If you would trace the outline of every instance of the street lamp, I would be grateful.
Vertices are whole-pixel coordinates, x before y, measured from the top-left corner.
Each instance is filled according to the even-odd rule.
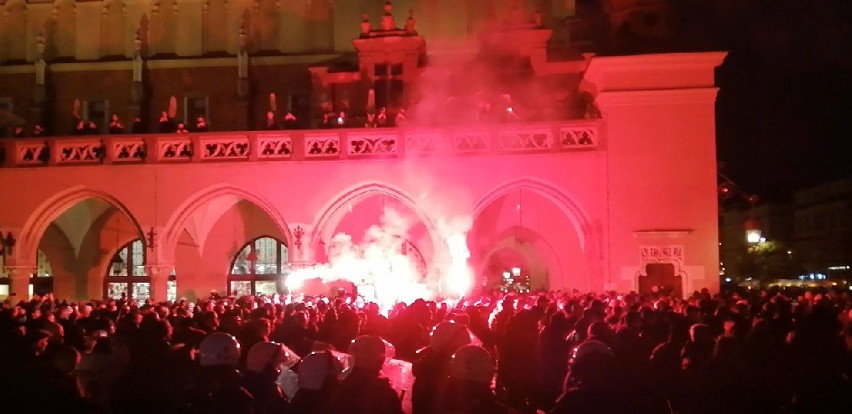
[[[755,217],[755,206],[759,200],[759,196],[746,194],[737,184],[720,172],[719,175],[723,178],[724,182],[718,187],[719,196],[722,200],[726,200],[736,196],[741,197],[749,203],[749,218],[744,222],[746,240],[748,244],[754,245],[766,240],[762,237],[760,221]]]
[[[756,244],[760,242],[762,238],[762,234],[760,228],[760,224],[758,220],[752,215],[746,220],[745,225],[746,241],[750,244]]]

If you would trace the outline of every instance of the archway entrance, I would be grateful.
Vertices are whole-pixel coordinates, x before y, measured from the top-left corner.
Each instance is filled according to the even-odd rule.
[[[289,272],[290,256],[286,227],[271,206],[250,194],[228,189],[218,189],[198,198],[194,203],[190,204],[171,221],[177,223],[168,237],[173,241],[176,272],[182,280],[187,280],[187,285],[195,288],[191,291],[179,291],[178,296],[190,298],[203,297],[213,293],[236,296],[283,293],[283,280]]]
[[[37,244],[37,253],[39,270],[35,278],[33,293],[43,293],[48,287],[48,282],[39,278],[53,276],[50,288],[58,298],[80,300],[107,297],[107,281],[113,260],[122,248],[133,240],[141,240],[141,231],[135,221],[115,205],[104,199],[93,197],[85,197],[62,209],[57,209],[39,238]],[[144,275],[144,262],[140,262],[140,273]],[[143,294],[139,299],[148,299]]]
[[[344,280],[352,283],[359,294],[386,310],[396,302],[410,302],[419,297],[434,297],[438,291],[438,280],[430,274],[435,253],[431,228],[409,198],[379,186],[371,188],[360,188],[349,192],[334,202],[322,216],[316,232],[316,258],[323,268],[322,274],[306,275],[306,279],[320,277],[328,283],[337,280]]]
[[[589,289],[589,267],[582,240],[571,217],[550,197],[546,197],[541,190],[531,186],[517,185],[491,194],[481,204],[468,237],[471,254],[471,263],[478,278],[476,285],[485,291],[501,290],[521,291],[576,288],[582,290]]]
[[[639,294],[662,294],[671,295],[675,297],[683,297],[683,277],[675,274],[675,266],[671,263],[649,263],[645,265],[645,274],[638,277]]]

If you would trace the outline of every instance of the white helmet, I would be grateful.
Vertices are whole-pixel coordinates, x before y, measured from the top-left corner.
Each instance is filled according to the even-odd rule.
[[[280,372],[280,366],[287,357],[287,349],[281,344],[273,342],[259,342],[253,346],[249,351],[246,360],[246,370],[257,373],[261,373],[272,367],[276,372]]]
[[[240,358],[240,343],[232,336],[223,332],[213,332],[202,340],[199,347],[199,359],[201,366],[209,366],[224,365],[236,368],[239,364]]]
[[[341,370],[341,365],[330,351],[324,351],[322,352],[313,352],[302,359],[298,367],[298,384],[300,389],[315,390],[320,390],[327,378],[338,375]]]
[[[450,377],[460,379],[490,384],[492,380],[494,372],[494,366],[490,355],[487,350],[480,346],[474,345],[464,345],[457,350],[453,355],[450,361]]]
[[[354,366],[360,366],[374,368],[381,368],[385,361],[387,356],[387,349],[386,342],[378,336],[370,335],[362,335],[353,340],[349,348],[349,352],[352,356],[352,362]]]

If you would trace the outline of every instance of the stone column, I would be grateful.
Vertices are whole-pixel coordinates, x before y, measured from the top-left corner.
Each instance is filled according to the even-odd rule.
[[[37,267],[33,266],[7,266],[6,269],[9,276],[10,283],[9,296],[13,302],[24,301],[30,300],[29,287],[31,276],[37,271]]]
[[[168,279],[174,267],[171,265],[161,264],[145,265],[146,272],[150,279],[150,298],[157,302],[163,302],[168,300]]]

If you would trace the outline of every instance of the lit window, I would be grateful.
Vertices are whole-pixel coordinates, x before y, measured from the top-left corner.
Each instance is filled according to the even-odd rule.
[[[34,294],[42,295],[53,292],[53,283],[52,270],[45,254],[42,250],[37,250],[37,271],[36,278],[30,277],[29,291],[30,297]],[[10,287],[9,288],[10,281],[7,273],[5,269],[5,262],[6,258],[0,254],[0,300],[4,299],[9,295]]]
[[[260,237],[249,242],[239,250],[232,263],[228,283],[228,291],[229,295],[238,297],[248,295],[269,295],[283,291],[283,279],[288,273],[288,265],[289,259],[287,246],[283,242],[271,237]]]
[[[150,296],[150,278],[145,271],[146,255],[146,250],[142,239],[137,239],[120,248],[108,266],[104,284],[104,297],[111,299],[134,299],[140,301],[147,300]],[[167,300],[172,301],[176,300],[176,276],[174,270],[168,278]]]

